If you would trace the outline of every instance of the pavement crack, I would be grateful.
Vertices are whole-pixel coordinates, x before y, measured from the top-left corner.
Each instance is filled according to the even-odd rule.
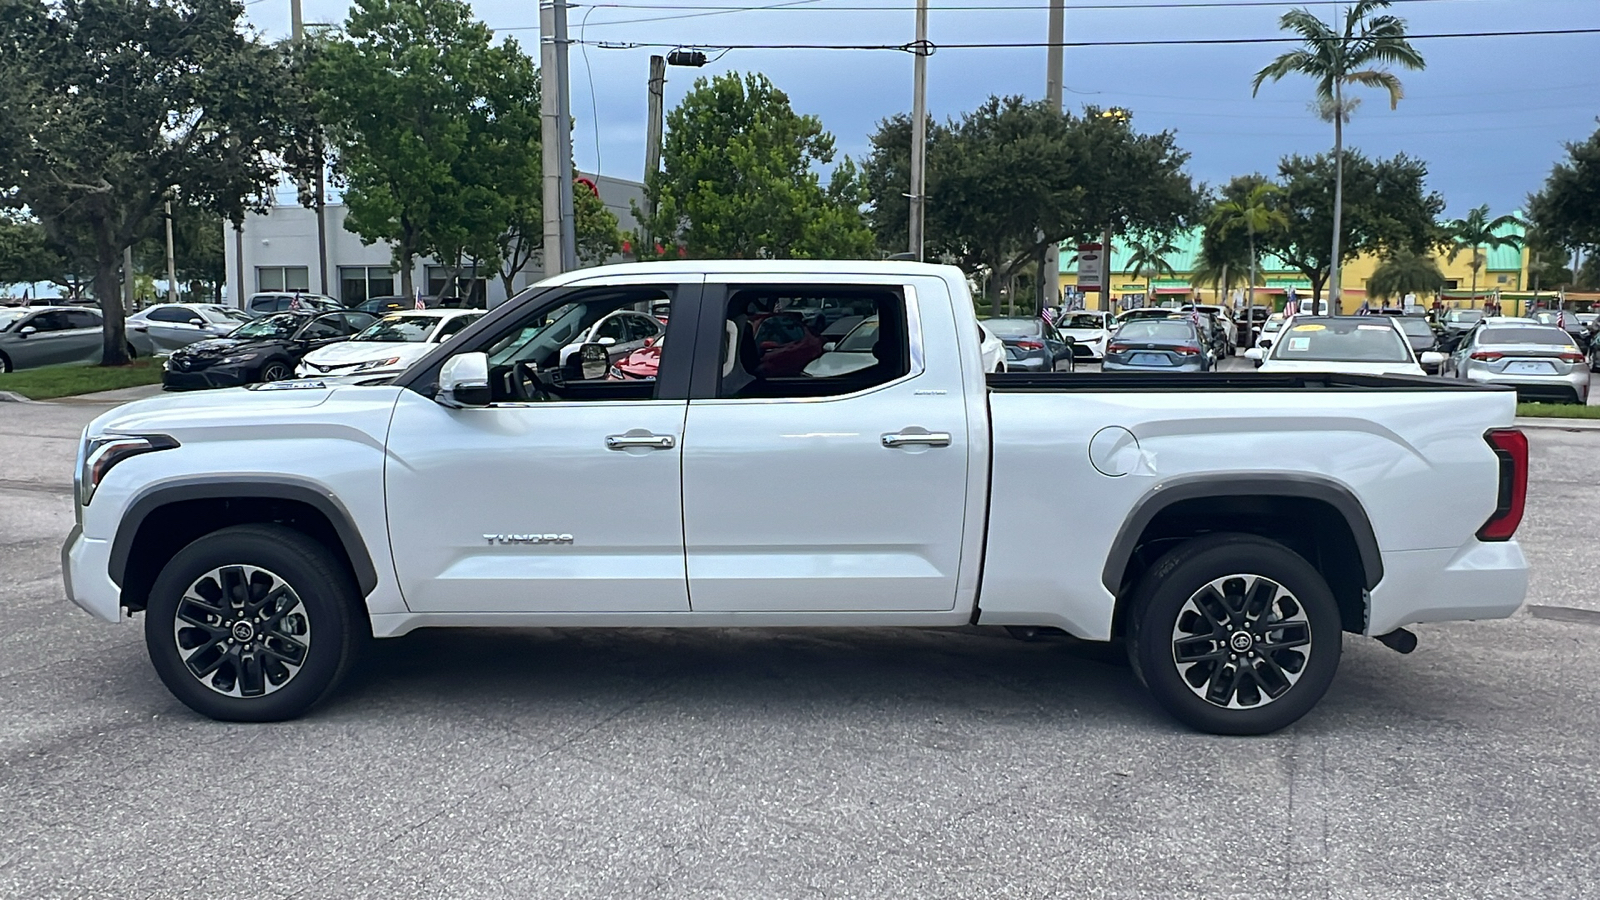
[[[1532,617],[1570,623],[1600,626],[1600,611],[1560,606],[1538,605],[1527,605],[1527,610]]]

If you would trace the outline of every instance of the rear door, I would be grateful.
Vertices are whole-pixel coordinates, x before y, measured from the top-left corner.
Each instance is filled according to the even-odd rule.
[[[861,277],[841,286],[834,279],[752,280],[710,278],[698,336],[683,455],[684,526],[690,597],[696,611],[939,611],[955,607],[968,485],[968,424],[960,362],[952,357],[936,369],[925,366],[923,346],[956,347],[954,317],[941,280]],[[830,305],[863,306],[879,319],[878,340],[869,353],[826,351],[820,335],[808,332],[824,319],[799,312]],[[785,330],[764,326],[781,319]]]
[[[68,362],[97,362],[102,358],[104,349],[103,328],[103,317],[97,312],[86,309],[65,310],[68,328],[65,343],[69,355]]]
[[[147,331],[155,350],[159,352],[170,352],[206,337],[208,333],[201,326],[192,323],[203,319],[198,311],[178,306],[164,306],[150,311],[146,317]]]

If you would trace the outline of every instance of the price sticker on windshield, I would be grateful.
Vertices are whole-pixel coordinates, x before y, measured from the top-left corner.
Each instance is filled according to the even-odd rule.
[[[1288,339],[1288,348],[1290,352],[1299,351],[1304,351],[1309,349],[1310,338],[1306,337],[1292,337]]]

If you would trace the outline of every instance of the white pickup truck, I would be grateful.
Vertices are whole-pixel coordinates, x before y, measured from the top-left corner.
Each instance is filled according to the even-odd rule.
[[[627,265],[579,271],[531,287],[428,354],[390,385],[345,387],[302,380],[145,400],[106,413],[86,428],[78,469],[78,522],[62,551],[68,597],[106,622],[142,610],[149,655],[164,684],[195,711],[223,720],[277,720],[301,714],[332,689],[363,643],[424,627],[585,626],[1004,626],[1126,644],[1135,672],[1166,711],[1198,730],[1263,734],[1295,721],[1318,701],[1336,672],[1344,633],[1372,636],[1408,651],[1406,624],[1510,616],[1524,599],[1527,564],[1513,534],[1523,513],[1528,454],[1510,391],[1417,378],[1346,375],[985,374],[971,297],[958,269],[910,263],[750,261]],[[603,341],[560,352],[602,315],[668,303],[666,337],[619,359]]]

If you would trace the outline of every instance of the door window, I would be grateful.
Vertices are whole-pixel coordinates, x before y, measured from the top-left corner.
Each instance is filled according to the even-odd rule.
[[[442,341],[456,334],[481,316],[480,314],[458,316],[446,321],[440,329],[434,340]]]
[[[154,309],[147,314],[146,318],[152,321],[168,323],[188,323],[191,319],[199,317],[199,313],[180,307],[167,306]]]
[[[102,327],[102,319],[100,315],[88,310],[71,310],[65,312],[68,329],[97,329]]]
[[[611,314],[639,303],[671,299],[664,289],[643,287],[639,288],[611,288],[573,294],[567,293],[512,323],[488,339],[485,349],[490,359],[492,400],[507,403],[585,400],[631,400],[654,399],[659,381],[655,376],[663,362],[670,359],[664,341],[651,348],[641,348],[622,357],[602,375],[584,371],[578,342],[593,329],[588,339],[593,342],[606,335],[622,341],[627,333],[621,316],[612,316],[597,329],[593,327]]]
[[[341,334],[353,335],[361,331],[376,321],[376,317],[362,312],[344,312],[325,317],[337,323]]]
[[[719,396],[725,398],[769,398],[837,396],[867,389],[904,377],[910,370],[910,353],[905,303],[900,290],[866,287],[854,289],[768,288],[731,289],[726,311]],[[830,350],[822,336],[833,310],[844,310],[861,319]]]
[[[309,322],[298,335],[300,339],[313,341],[339,337],[348,334],[343,323],[341,314],[332,314],[319,317]]]
[[[50,311],[37,314],[31,319],[24,323],[24,327],[31,326],[41,333],[67,330],[70,326],[64,311]]]

